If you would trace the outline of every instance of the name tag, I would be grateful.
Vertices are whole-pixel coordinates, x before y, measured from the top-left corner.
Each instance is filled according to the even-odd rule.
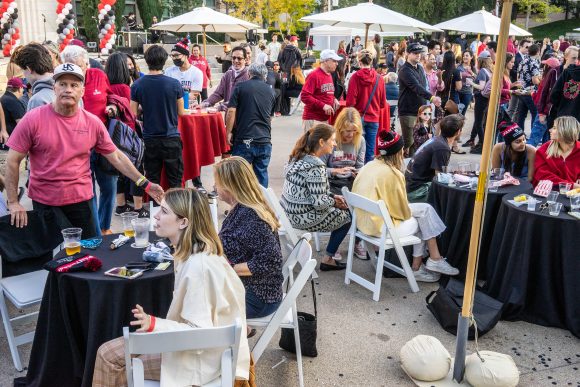
[[[344,152],[341,150],[335,150],[334,153],[334,157],[337,158],[342,158],[344,156]]]

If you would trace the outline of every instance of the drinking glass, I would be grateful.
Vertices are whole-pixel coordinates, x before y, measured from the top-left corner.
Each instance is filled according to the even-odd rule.
[[[473,166],[473,170],[476,176],[479,176],[480,170],[480,168],[479,163],[474,163]]]
[[[82,228],[68,228],[61,231],[63,237],[65,250],[67,255],[70,256],[81,252],[81,245],[80,240],[81,242]]]
[[[497,193],[498,191],[499,186],[498,188],[498,186],[491,182],[488,185],[488,191],[493,193]]]
[[[132,226],[134,230],[134,235],[135,241],[132,247],[141,248],[146,248],[149,244],[149,232],[150,220],[147,218],[136,218],[131,221]]]
[[[572,185],[569,183],[559,183],[559,193],[561,194],[565,194],[570,190]]]
[[[570,197],[570,199],[571,211],[575,212],[576,211],[580,211],[580,194]]]
[[[469,172],[470,167],[470,163],[464,162],[462,162],[458,164],[459,172],[460,174],[465,175]]]
[[[492,172],[493,179],[498,181],[503,180],[504,171],[503,168],[494,168]]]
[[[122,214],[121,213],[121,217],[123,222],[123,231],[125,236],[128,237],[134,237],[135,233],[135,232],[132,225],[132,220],[137,219],[139,214],[136,212],[127,212]]]
[[[537,202],[536,198],[530,197],[527,202],[527,210],[530,211],[535,211],[536,206]]]
[[[470,189],[475,191],[476,190],[477,190],[478,183],[478,179],[476,178],[471,178],[469,184]]]
[[[557,201],[559,194],[559,192],[557,191],[552,191],[548,194],[547,199],[547,203],[550,204],[554,203]]]
[[[549,215],[554,216],[558,216],[562,207],[562,203],[556,202],[552,202],[554,203],[549,203],[549,207],[548,205],[549,211]]]

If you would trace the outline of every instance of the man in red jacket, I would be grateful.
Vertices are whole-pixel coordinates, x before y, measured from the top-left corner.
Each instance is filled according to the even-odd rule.
[[[347,106],[355,107],[362,117],[363,133],[366,142],[365,155],[365,164],[374,158],[375,141],[379,125],[380,110],[386,107],[386,95],[384,83],[381,76],[372,68],[373,60],[373,54],[367,50],[362,50],[359,54],[358,62],[359,60],[360,69],[353,74],[350,79],[346,102]]]
[[[334,50],[327,49],[322,51],[320,57],[320,67],[309,74],[301,91],[301,100],[304,104],[303,118],[303,128],[305,132],[319,123],[327,123],[330,117],[339,106],[339,102],[334,96],[334,83],[331,75],[336,69],[339,61],[343,60],[342,56],[337,55]]]

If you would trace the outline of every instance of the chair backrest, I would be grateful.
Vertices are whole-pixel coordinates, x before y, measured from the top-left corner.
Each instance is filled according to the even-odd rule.
[[[343,187],[342,192],[352,214],[352,226],[351,231],[356,231],[356,221],[357,217],[355,209],[357,208],[373,215],[379,216],[383,218],[383,225],[381,228],[381,238],[386,238],[388,232],[393,240],[397,238],[398,239],[395,229],[395,227],[386,205],[383,200],[373,201],[365,197],[349,191],[348,187]]]
[[[279,326],[290,309],[290,308],[295,307],[297,298],[314,271],[316,264],[316,260],[310,258],[302,267],[302,269],[296,278],[290,286],[289,290],[271,319],[270,322],[258,340],[252,351],[254,357],[254,361],[257,363],[262,354],[274,335],[277,331]]]
[[[131,354],[152,354],[196,350],[201,350],[213,348],[225,348],[221,358],[222,380],[231,380],[230,386],[235,378],[235,373],[242,330],[242,321],[238,318],[233,325],[213,328],[195,328],[179,331],[144,333],[130,333],[128,327],[123,327],[123,333],[125,344],[125,356],[128,385],[133,386],[133,375]]]
[[[283,281],[284,286],[290,277],[291,278],[290,286],[294,280],[293,272],[298,262],[302,268],[312,257],[312,248],[309,242],[311,237],[309,233],[306,233],[301,236],[299,240],[292,250],[290,254],[284,263],[282,270],[284,280]]]
[[[290,222],[275,193],[272,188],[267,188],[260,186],[267,202],[273,210],[278,218],[282,226],[283,230],[290,241],[292,246],[296,245],[299,239],[297,232],[295,231]]]

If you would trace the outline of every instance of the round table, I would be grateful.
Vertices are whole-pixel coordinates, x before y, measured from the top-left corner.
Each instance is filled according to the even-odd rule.
[[[131,310],[138,302],[148,314],[165,317],[171,303],[174,284],[174,275],[172,265],[164,271],[152,270],[133,280],[105,276],[104,272],[111,268],[142,260],[143,249],[130,248],[130,242],[115,250],[109,250],[110,242],[119,235],[103,236],[103,242],[97,250],[83,250],[83,252],[98,257],[104,265],[97,272],[49,273],[42,300],[26,380],[26,386],[60,387],[83,386],[91,386],[96,353],[100,345],[109,340],[122,336],[122,328],[134,319]],[[157,239],[154,233],[150,233],[150,241]],[[59,257],[65,255],[63,250]]]
[[[468,188],[462,188],[464,185],[458,183],[451,187],[444,183],[439,183],[435,177],[429,191],[428,202],[432,205],[447,227],[438,240],[440,251],[450,264],[460,270],[460,278],[465,277],[469,250],[469,245],[476,191]],[[531,189],[531,183],[520,179],[520,185],[512,185],[500,187],[497,192],[488,192],[485,214],[480,246],[478,278],[484,278],[485,272],[485,264],[489,251],[489,247],[496,221],[496,217],[500,207],[502,197],[509,193],[518,193]]]
[[[187,114],[179,117],[178,127],[183,145],[182,153],[183,161],[183,174],[182,185],[184,186],[186,181],[200,176],[201,167],[214,164],[215,158],[227,152],[230,148],[227,142],[225,126],[222,113],[197,113]],[[169,187],[166,178],[165,173],[162,173],[161,184],[165,189]]]
[[[485,288],[487,294],[505,303],[502,318],[508,320],[522,320],[539,325],[558,327],[567,329],[576,336],[580,338],[580,282],[578,278],[580,271],[580,221],[565,213],[570,207],[569,198],[559,197],[558,201],[564,205],[558,217],[549,216],[547,209],[540,212],[538,203],[535,212],[529,212],[526,205],[519,207],[507,202],[515,196],[510,194],[503,198],[490,247],[490,255],[487,266],[487,282]]]

